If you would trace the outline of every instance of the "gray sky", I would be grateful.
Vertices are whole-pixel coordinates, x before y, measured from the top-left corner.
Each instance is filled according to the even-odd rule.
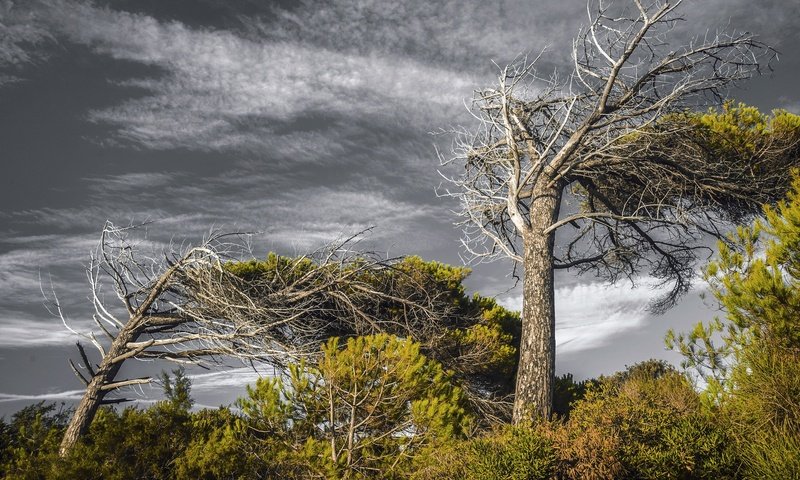
[[[446,150],[450,139],[429,134],[438,129],[472,124],[464,106],[474,89],[492,84],[497,67],[521,55],[549,47],[541,63],[545,70],[560,68],[568,58],[570,41],[586,18],[584,1],[411,1],[119,0],[0,0],[0,226],[0,415],[41,398],[74,399],[80,386],[65,363],[75,340],[44,308],[39,279],[54,285],[76,329],[87,327],[87,284],[82,270],[105,219],[121,224],[152,219],[146,238],[150,247],[166,247],[170,241],[197,241],[212,227],[263,232],[255,243],[259,254],[274,250],[287,254],[309,250],[343,235],[375,225],[367,243],[392,255],[411,253],[453,264],[461,263],[453,204],[433,192],[439,182],[435,145]],[[583,378],[609,372],[650,357],[670,358],[661,341],[666,328],[682,328],[714,314],[692,293],[670,313],[654,319],[643,308],[655,293],[644,286],[631,290],[629,284],[607,287],[590,279],[561,275],[557,290],[558,370]],[[723,27],[754,32],[782,52],[772,74],[753,81],[730,95],[766,109],[781,107],[800,112],[800,95],[794,87],[800,70],[799,36],[800,1],[792,0],[687,0],[682,11],[687,19],[671,37],[681,44],[692,34]],[[210,374],[195,378],[195,393],[200,404],[228,403],[254,375],[239,369],[236,374]],[[507,263],[477,266],[468,282],[471,289],[491,296],[513,287]],[[519,292],[513,290],[499,297],[508,307],[519,308]],[[172,368],[168,365],[132,365],[131,371]]]

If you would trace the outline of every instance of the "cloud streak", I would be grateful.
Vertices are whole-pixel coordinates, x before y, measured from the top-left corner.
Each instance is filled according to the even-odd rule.
[[[95,191],[97,203],[105,206],[86,209],[47,209],[25,212],[23,221],[57,234],[10,236],[0,241],[7,249],[0,254],[0,287],[4,300],[0,308],[1,325],[0,346],[25,346],[69,343],[77,340],[54,317],[44,322],[46,300],[39,290],[44,289],[47,295],[57,294],[73,328],[84,333],[90,326],[91,310],[84,267],[97,243],[97,219],[108,218],[123,224],[131,218],[148,219],[155,221],[135,234],[139,257],[159,257],[160,252],[173,250],[187,244],[197,244],[216,222],[227,218],[230,223],[217,223],[216,227],[226,231],[258,231],[252,238],[253,254],[260,257],[270,250],[290,254],[307,253],[344,235],[349,235],[373,227],[379,227],[365,237],[364,248],[390,248],[406,232],[434,222],[439,208],[409,202],[394,196],[389,188],[383,191],[357,185],[332,187],[320,186],[288,188],[269,197],[243,195],[235,187],[226,193],[208,194],[209,187],[200,186],[201,194],[190,193],[197,186],[177,184],[173,189],[174,196],[161,202],[161,207],[157,209],[144,205],[132,212],[121,214],[127,189],[136,190],[146,187],[137,197],[147,196],[148,188],[161,189],[170,176],[137,175],[124,176],[114,181],[100,181]],[[109,308],[119,308],[120,304],[111,292],[107,296]],[[430,235],[423,231],[416,236],[421,241]],[[77,227],[88,234],[68,233]]]
[[[556,341],[558,355],[569,355],[607,344],[619,333],[643,327],[650,315],[647,309],[648,303],[664,292],[647,286],[654,283],[643,278],[636,289],[626,282],[610,285],[598,282],[580,283],[556,288],[555,293],[556,317]],[[500,303],[510,309],[520,311],[522,307],[522,295],[508,295],[499,298]]]
[[[189,375],[188,377],[191,381],[192,387],[192,391],[214,391],[222,388],[227,389],[237,388],[242,389],[247,385],[254,384],[259,378],[271,376],[270,372],[265,369],[261,372],[257,371],[249,367],[242,367],[227,370],[202,374]]]
[[[67,391],[28,395],[0,393],[0,403],[26,401],[26,402],[47,401],[75,401],[80,400],[84,392],[83,390],[71,390]]]
[[[20,316],[13,318],[6,312],[0,312],[3,314],[2,335],[0,335],[0,347],[11,348],[21,348],[37,346],[64,345],[84,340],[68,331],[57,318],[52,318],[50,322],[42,322],[40,318],[33,318]]]
[[[91,112],[89,117],[95,121],[116,125],[121,138],[142,146],[155,149],[187,148],[202,150],[238,150],[263,152],[278,143],[280,125],[294,121],[308,112],[326,112],[346,118],[391,118],[399,110],[416,117],[429,115],[458,106],[462,97],[468,95],[475,82],[468,74],[402,57],[393,58],[323,49],[285,40],[249,39],[226,30],[192,29],[179,22],[162,22],[146,15],[123,12],[82,3],[63,1],[54,4],[49,13],[70,41],[90,46],[99,53],[160,68],[164,73],[157,78],[131,79],[122,85],[137,87],[149,94],[114,107]]]
[[[258,379],[268,375],[264,373],[259,373],[248,367],[243,367],[202,374],[187,375],[191,383],[192,396],[197,395],[204,397],[215,394],[219,395],[220,391],[224,391],[230,394],[226,401],[231,402],[238,396],[244,394],[245,386],[254,384]],[[57,401],[77,402],[82,398],[85,391],[81,390],[68,390],[29,394],[0,393],[0,403],[19,402]],[[126,394],[134,393],[132,400],[135,404],[144,405],[151,404],[159,400],[160,395],[149,396],[151,391],[159,391],[160,385],[153,384],[145,388],[123,390],[118,393],[122,396],[131,396]],[[209,405],[201,404],[196,404],[194,408],[216,408]]]
[[[47,41],[52,39],[50,33],[37,14],[36,10],[31,9],[12,0],[0,0],[0,88],[5,84],[17,82],[23,79],[16,74],[20,69],[19,67],[44,59],[46,55],[41,47]]]
[[[113,106],[88,113],[93,121],[116,126],[120,140],[151,149],[264,152],[296,143],[298,139],[284,138],[282,127],[315,112],[338,118],[366,120],[400,118],[408,126],[424,124],[425,130],[455,122],[463,99],[470,96],[472,89],[492,83],[492,60],[502,64],[519,55],[551,46],[544,68],[567,64],[570,41],[585,20],[585,10],[567,2],[533,6],[528,2],[512,0],[496,5],[483,2],[446,1],[433,3],[419,0],[404,2],[301,2],[289,9],[269,7],[266,15],[240,19],[241,28],[191,27],[177,20],[165,21],[143,13],[131,13],[77,0],[36,1],[29,9],[4,0],[0,9],[10,20],[0,47],[0,62],[17,63],[29,61],[38,49],[31,49],[52,33],[116,59],[157,67],[161,74],[125,80],[121,84],[147,93]],[[775,32],[797,35],[789,20],[800,8],[769,0],[754,10],[748,1],[687,2],[681,34],[702,30],[730,19],[737,28],[764,31],[765,39],[777,41]],[[310,158],[294,155],[295,161],[314,160]],[[320,143],[312,137],[305,144]]]

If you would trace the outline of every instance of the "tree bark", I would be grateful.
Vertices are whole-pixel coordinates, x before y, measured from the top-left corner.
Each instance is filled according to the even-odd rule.
[[[65,457],[77,442],[80,437],[86,432],[105,396],[110,391],[102,388],[113,382],[123,362],[114,360],[119,356],[127,352],[126,344],[136,340],[137,333],[126,325],[119,333],[112,343],[109,350],[104,357],[88,384],[85,392],[72,417],[63,437],[59,450],[59,455]]]
[[[543,233],[558,217],[561,195],[560,189],[552,188],[534,193],[530,211],[530,227],[523,235],[523,263],[524,267],[522,325],[519,363],[517,372],[516,389],[513,412],[513,422],[517,424],[536,416],[549,418],[552,413],[555,353],[554,269],[553,262],[554,233]]]

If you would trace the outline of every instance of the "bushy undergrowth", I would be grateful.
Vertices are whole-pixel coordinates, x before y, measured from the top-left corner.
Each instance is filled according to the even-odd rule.
[[[527,426],[511,427],[507,426],[469,440],[450,444],[426,457],[419,459],[410,477],[416,480],[454,480],[458,479],[473,480],[525,480],[548,479],[554,474],[557,459],[552,440],[545,435],[543,431]]]
[[[736,478],[741,460],[729,447],[731,441],[728,426],[720,422],[714,411],[707,410],[700,401],[699,395],[683,375],[660,362],[652,361],[639,364],[619,374],[591,382],[584,397],[575,401],[568,418],[526,426],[510,427],[453,445],[444,454],[444,461],[434,458],[423,461],[413,479],[513,479],[528,480],[556,478],[561,479],[714,479]]]
[[[714,411],[709,411],[700,403],[699,396],[685,377],[662,363],[651,361],[636,365],[622,374],[603,379],[576,404],[567,422],[551,426],[559,457],[560,473],[565,478],[632,478],[655,479],[710,478],[731,478],[736,471],[736,460],[727,449],[729,440],[726,428],[715,420]]]
[[[53,405],[35,404],[0,422],[0,477],[11,479],[410,479],[419,480],[782,479],[800,478],[800,229],[800,183],[798,179],[788,201],[766,211],[766,222],[743,230],[721,248],[720,259],[710,265],[707,275],[712,292],[726,311],[728,318],[699,326],[687,335],[669,334],[668,343],[681,352],[708,386],[703,392],[692,386],[695,378],[660,361],[645,361],[614,375],[577,383],[569,374],[556,379],[555,419],[516,426],[493,426],[468,400],[453,373],[431,358],[414,341],[383,334],[328,341],[316,362],[293,364],[283,378],[260,379],[235,406],[191,412],[190,383],[181,371],[163,378],[168,399],[145,409],[101,409],[79,444],[63,459],[56,452],[70,413]],[[452,282],[453,298],[482,313],[479,322],[453,332],[458,348],[479,350],[491,363],[460,372],[485,378],[484,386],[508,386],[516,353],[518,318],[486,299],[465,299],[459,282],[464,277],[437,267]],[[761,235],[769,236],[765,257],[758,247]]]
[[[377,353],[375,347],[394,349],[385,359],[398,364],[397,354],[406,357],[404,365],[428,370],[430,374],[415,373],[406,379],[373,377],[337,379],[304,386],[300,377],[288,381],[299,394],[281,387],[277,380],[261,380],[236,407],[190,412],[189,403],[175,398],[188,398],[188,384],[172,393],[172,397],[147,409],[101,410],[87,435],[67,458],[58,459],[57,447],[67,416],[55,407],[39,404],[21,411],[0,429],[3,479],[202,479],[409,478],[413,480],[661,479],[797,478],[799,442],[795,431],[776,437],[774,433],[745,442],[737,423],[742,420],[724,408],[709,407],[684,375],[658,361],[640,363],[621,373],[590,382],[583,397],[574,400],[568,416],[528,425],[499,427],[483,432],[470,431],[470,418],[461,408],[458,393],[440,382],[445,379],[413,347],[400,340],[375,338],[351,342],[330,360],[342,367],[355,358],[359,362]],[[406,393],[430,410],[432,398],[439,398],[437,409],[452,412],[434,425],[422,407],[392,410],[385,405],[363,417],[353,417],[357,423],[392,416],[395,426],[373,424],[349,438],[345,418],[334,429],[321,418],[309,419],[337,380],[341,385],[378,387],[383,380],[413,386],[404,393],[395,390],[388,398]],[[402,436],[383,435],[392,428],[404,430]],[[349,409],[343,408],[334,413],[347,416]],[[422,437],[424,427],[433,429]],[[343,459],[349,448],[351,459]],[[341,456],[331,457],[335,448]]]

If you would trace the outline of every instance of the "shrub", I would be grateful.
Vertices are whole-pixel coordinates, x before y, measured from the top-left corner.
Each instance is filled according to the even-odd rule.
[[[719,257],[709,264],[705,273],[711,292],[725,312],[725,316],[706,324],[700,323],[690,332],[682,334],[668,333],[667,344],[684,355],[684,367],[693,368],[710,386],[707,395],[708,403],[717,405],[731,425],[734,447],[740,454],[747,476],[753,478],[798,478],[800,422],[800,283],[800,176],[795,171],[792,187],[785,201],[764,208],[765,218],[748,227],[740,227],[727,243],[719,243]],[[783,115],[775,117],[777,128],[798,130],[797,120]]]
[[[463,437],[472,424],[471,417],[465,412],[463,393],[449,382],[449,376],[440,365],[421,354],[419,344],[384,334],[347,339],[346,345],[341,346],[338,339],[332,339],[322,347],[322,358],[314,367],[302,363],[290,365],[288,384],[279,379],[264,379],[248,390],[248,397],[240,400],[239,405],[253,434],[265,441],[281,439],[291,448],[287,461],[302,465],[318,476],[329,478],[394,478],[403,476],[416,455],[455,438]]]
[[[568,418],[574,404],[585,396],[587,389],[597,381],[593,380],[575,381],[572,375],[568,373],[555,378],[553,406],[553,412],[557,415],[564,418]]]
[[[796,431],[774,431],[759,439],[750,438],[742,446],[746,477],[754,479],[795,479],[800,478],[800,434]]]
[[[432,452],[418,462],[412,478],[418,480],[542,480],[551,478],[555,470],[556,458],[551,439],[545,433],[543,429],[536,426],[508,426],[494,430],[480,437],[448,445],[445,449]]]
[[[726,447],[729,437],[725,429],[714,421],[710,412],[704,410],[698,396],[686,378],[663,363],[645,362],[613,377],[602,379],[597,386],[591,387],[582,401],[577,401],[568,421],[562,426],[552,426],[552,433],[559,460],[559,473],[566,478],[579,479],[629,478],[656,479],[708,478],[726,478],[733,475],[736,464]]]
[[[46,478],[57,458],[57,448],[71,411],[50,403],[41,402],[24,408],[12,416],[11,422],[7,425],[3,422],[4,445],[3,462],[0,466],[0,477],[7,479],[17,479],[22,480]]]
[[[554,469],[555,457],[552,442],[536,429],[531,427],[515,427],[506,429],[499,434],[476,440],[469,444],[469,458],[467,479],[504,480],[534,480],[550,478]]]

